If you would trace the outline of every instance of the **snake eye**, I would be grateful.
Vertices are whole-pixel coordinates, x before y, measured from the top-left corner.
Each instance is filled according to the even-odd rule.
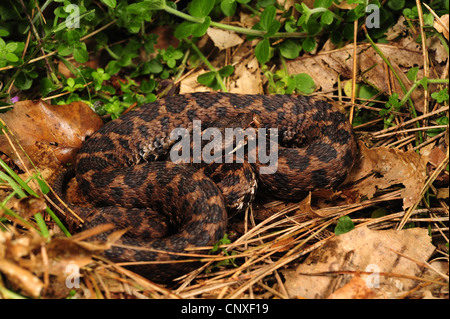
[[[59,144],[56,142],[49,142],[49,145],[57,147]]]

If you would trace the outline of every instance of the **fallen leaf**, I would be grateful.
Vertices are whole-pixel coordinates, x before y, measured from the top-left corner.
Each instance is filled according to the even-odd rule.
[[[401,35],[403,35],[407,30],[407,26],[405,23],[406,20],[404,16],[400,16],[397,22],[393,27],[389,28],[385,35],[386,35],[386,40],[389,41],[394,40]]]
[[[80,63],[74,60],[70,62],[72,66],[72,70],[74,70],[81,66],[90,67],[88,68],[96,69],[100,67],[99,61],[98,57],[90,57],[90,60],[84,63]],[[66,65],[63,61],[59,61],[58,64],[58,73],[65,77],[66,78],[75,78],[79,75],[74,75],[72,72]]]
[[[73,161],[76,153],[86,138],[101,127],[103,123],[101,119],[85,104],[81,102],[73,102],[67,105],[51,105],[41,100],[35,101],[27,100],[15,103],[12,110],[0,115],[1,118],[26,152],[37,166],[42,167],[51,167],[55,163],[59,164]],[[18,153],[22,159],[27,159],[19,146],[15,144],[16,152],[5,137],[6,136],[0,135],[0,150],[12,158],[18,167],[24,169],[23,164],[31,168],[31,164],[27,162],[23,163],[19,160]],[[16,140],[11,138],[13,142]]]
[[[415,151],[405,151],[384,147],[369,149],[365,146],[363,142],[359,141],[360,157],[348,177],[346,181],[354,181],[355,183],[352,189],[362,197],[366,195],[369,200],[373,197],[377,190],[384,189],[397,184],[404,184],[404,189],[402,190],[403,206],[404,210],[415,204],[420,198],[421,191],[426,179],[426,165],[429,157],[417,154]]]
[[[232,47],[242,44],[244,41],[240,36],[235,33],[230,31],[213,28],[208,28],[207,33],[209,37],[210,37],[214,44],[219,50],[223,50]]]
[[[447,61],[449,56],[447,52],[445,47],[442,44],[440,40],[437,36],[427,37],[426,44],[428,49],[431,54],[429,55],[438,63],[443,63]]]
[[[68,238],[53,238],[46,247],[49,263],[48,270],[50,274],[59,278],[59,280],[63,281],[66,274],[66,270],[68,266],[76,266],[80,268],[92,262],[92,255],[96,252],[101,251],[103,247],[98,247],[94,246],[89,249],[84,246],[82,242],[78,242]],[[45,268],[42,257],[39,253],[37,256],[37,261],[33,271],[39,276]]]
[[[437,190],[436,199],[448,199],[449,197],[449,189],[448,187],[446,188],[438,188]]]
[[[230,90],[231,93],[244,94],[258,94],[262,92],[262,82],[261,73],[259,68],[259,64],[256,58],[252,56],[239,60],[241,56],[240,54],[241,50],[238,50],[232,61],[237,63],[235,66],[235,71],[231,77],[229,84]]]
[[[20,199],[19,199],[13,203],[13,207],[15,211],[16,212],[21,216],[26,219],[27,219],[32,216],[43,211],[47,208],[47,204],[45,200],[41,198],[37,198],[33,196],[28,196]]]
[[[353,45],[348,45],[340,49],[324,52],[320,52],[313,56],[305,55],[294,60],[288,60],[286,63],[289,74],[307,73],[311,76],[316,84],[321,88],[323,92],[330,92],[334,91],[339,78],[342,80],[347,79],[352,79],[353,75]],[[357,46],[357,82],[364,82],[374,87],[379,91],[388,94],[392,91],[399,94],[400,99],[405,95],[397,79],[394,77],[389,76],[388,68],[382,59],[369,44],[361,44]],[[404,84],[407,90],[412,86],[412,82],[409,81],[403,69],[408,69],[414,66],[423,67],[423,58],[421,49],[416,46],[406,47],[399,45],[376,44],[379,48],[388,59]],[[420,102],[423,98],[423,92],[420,90],[415,90],[411,96],[414,102]],[[423,103],[413,103],[420,112],[423,107]],[[420,78],[422,70],[421,68],[418,77]]]
[[[198,76],[207,72],[208,71],[202,70],[195,72],[184,78],[180,81],[180,85],[179,94],[191,93],[196,92],[209,92],[213,91],[212,89],[199,83],[197,80]]]
[[[431,242],[427,229],[413,228],[399,231],[393,230],[385,230],[377,231],[371,230],[366,227],[359,227],[347,233],[332,238],[324,245],[311,253],[303,263],[298,266],[296,270],[287,270],[283,273],[286,279],[285,286],[290,297],[313,298],[327,298],[334,292],[348,284],[357,273],[361,272],[360,276],[368,289],[363,289],[359,287],[352,287],[355,283],[350,284],[346,289],[355,290],[368,297],[385,298],[393,298],[417,285],[416,280],[404,277],[408,276],[419,277],[423,271],[422,266],[408,258],[401,257],[397,252],[423,263],[429,259],[435,249]],[[352,272],[356,274],[346,274],[336,275],[340,272]],[[390,276],[386,274],[395,274]]]
[[[447,40],[449,40],[449,14],[446,14],[440,17],[440,22],[441,20],[442,24],[436,19],[434,21],[434,27],[438,32],[442,33]]]

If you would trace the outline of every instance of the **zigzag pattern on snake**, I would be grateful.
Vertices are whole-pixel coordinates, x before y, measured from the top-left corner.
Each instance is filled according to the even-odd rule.
[[[140,107],[107,124],[89,138],[79,151],[75,167],[77,183],[84,195],[95,207],[70,206],[85,222],[80,229],[87,229],[100,224],[113,223],[117,229],[129,229],[120,241],[122,246],[115,246],[104,252],[110,260],[122,262],[145,262],[129,268],[153,280],[163,282],[185,273],[198,265],[193,263],[152,264],[147,262],[180,260],[187,257],[169,253],[184,253],[188,247],[213,245],[225,234],[227,222],[227,206],[244,207],[236,203],[247,201],[246,206],[253,199],[256,186],[265,192],[277,197],[287,199],[302,198],[307,191],[335,187],[342,183],[353,165],[357,152],[357,146],[351,126],[342,113],[329,103],[312,97],[284,95],[243,95],[224,93],[194,93],[168,97]],[[243,113],[257,114],[261,127],[279,129],[278,170],[273,174],[258,175],[258,164],[219,164],[219,170],[225,170],[225,180],[218,179],[217,166],[198,167],[189,165],[179,165],[167,160],[167,154],[176,141],[170,139],[170,131],[181,126],[192,132],[193,120],[201,120],[203,126],[213,125],[220,119],[241,117]],[[54,186],[57,193],[63,194],[68,179],[72,177],[70,171],[57,179]],[[127,249],[123,245],[131,245],[142,249]],[[74,221],[69,221],[69,225],[75,226]]]

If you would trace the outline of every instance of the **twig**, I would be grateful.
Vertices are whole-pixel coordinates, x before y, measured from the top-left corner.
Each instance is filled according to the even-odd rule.
[[[427,113],[404,122],[392,127],[373,133],[372,134],[373,137],[377,136],[384,133],[398,129],[401,127],[411,124],[426,117],[429,117],[439,113],[448,111],[449,110],[449,106],[444,106],[437,110]]]
[[[357,18],[354,22],[354,31],[353,52],[353,58],[352,79],[352,85],[351,106],[349,119],[349,122],[351,123],[353,122],[354,110],[356,91],[356,75],[357,69],[356,71],[357,65],[357,40],[358,24],[358,20]]]
[[[449,126],[447,125],[435,125],[437,126],[421,127],[416,128],[401,130],[403,131],[398,131],[387,133],[381,135],[377,135],[376,138],[382,138],[393,135],[410,132],[414,132],[432,129],[441,128],[446,128]]]
[[[429,74],[428,65],[428,51],[426,45],[426,34],[424,30],[424,22],[422,9],[420,0],[416,0],[416,4],[418,12],[420,27],[421,39],[422,43],[423,65],[424,77],[428,78]],[[428,88],[424,86],[424,105],[423,112],[424,114],[428,113]],[[427,123],[423,123],[424,126]]]

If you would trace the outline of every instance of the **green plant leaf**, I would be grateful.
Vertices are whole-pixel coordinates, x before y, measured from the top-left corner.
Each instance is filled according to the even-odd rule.
[[[435,136],[440,133],[445,131],[445,129],[443,128],[433,128],[426,131],[427,135],[427,136],[431,137]],[[449,123],[449,118],[446,116],[444,116],[437,119],[436,120],[437,124],[440,125],[448,125]]]
[[[179,39],[185,39],[192,35],[192,31],[195,27],[196,25],[197,24],[192,22],[186,21],[184,21],[177,26],[174,32],[174,36]]]
[[[152,79],[147,80],[143,80],[141,83],[140,88],[142,92],[147,94],[152,92],[156,87],[156,81]]]
[[[338,235],[346,233],[354,229],[355,227],[353,222],[350,217],[346,215],[338,219],[338,221],[334,231],[335,234]]]
[[[296,90],[306,94],[311,94],[313,91],[314,93],[315,85],[314,81],[311,77],[311,76],[305,73],[302,73],[294,75],[295,86]]]
[[[305,52],[309,52],[313,51],[316,47],[316,42],[314,38],[313,37],[309,37],[305,39],[302,44],[302,47]]]
[[[81,37],[80,33],[77,30],[73,29],[69,29],[71,30],[67,30],[64,34],[64,37],[69,45],[75,45],[79,43],[81,38]]]
[[[157,74],[163,71],[163,66],[162,64],[158,59],[154,58],[148,62],[144,63],[142,74],[148,74],[150,73]]]
[[[442,103],[449,100],[448,90],[444,89],[443,89],[438,92],[435,92],[431,93],[431,97],[434,99],[436,99],[438,103]]]
[[[434,16],[430,13],[424,13],[423,16],[424,20],[424,24],[428,26],[433,26],[434,22]]]
[[[74,48],[73,52],[73,56],[76,61],[80,63],[84,63],[88,61],[89,57],[89,55],[87,51],[86,44],[82,42],[79,42]]]
[[[18,44],[15,42],[9,42],[6,46],[6,51],[10,52],[10,53],[14,52],[18,48]]]
[[[332,12],[327,10],[321,16],[321,23],[325,25],[330,25],[333,21],[334,17]]]
[[[7,53],[6,53],[4,57],[5,57],[5,59],[11,62],[15,62],[19,61],[19,58],[14,54],[10,52],[9,52]]]
[[[232,75],[234,71],[234,67],[232,65],[229,65],[225,66],[218,71],[220,76],[223,78],[227,77]]]
[[[51,80],[45,77],[39,81],[40,85],[40,91],[43,96],[47,96],[50,93],[54,91],[59,87],[55,85],[54,85]]]
[[[202,74],[197,77],[197,81],[202,84],[209,87],[214,88],[212,89],[217,90],[221,87],[216,75],[216,72],[222,78],[224,78],[230,76],[234,71],[234,67],[230,65],[227,65],[222,68],[218,71],[213,71],[207,72]]]
[[[282,56],[288,59],[294,59],[298,57],[301,50],[302,50],[302,46],[300,42],[298,40],[288,39],[281,44],[279,48],[280,48],[280,52]]]
[[[71,54],[72,54],[73,50],[73,46],[70,45],[66,43],[61,43],[57,48],[58,53],[62,56],[67,56]]]
[[[273,6],[267,6],[261,15],[259,24],[263,30],[268,31],[275,19],[276,12],[276,8]]]
[[[419,82],[419,84],[421,84],[424,88],[426,91],[428,88],[428,81],[427,77],[423,77]]]
[[[188,8],[188,12],[193,16],[199,18],[203,18],[207,16],[211,11],[214,6],[215,2],[216,1],[204,0],[192,0]]]
[[[324,8],[328,8],[332,5],[333,1],[334,0],[318,0],[314,1],[314,8],[318,8],[320,7]]]
[[[100,1],[106,5],[111,8],[115,8],[117,4],[116,1],[117,0],[102,0]]]
[[[112,60],[107,64],[106,69],[105,69],[108,74],[113,75],[117,74],[120,71],[121,67],[117,60]]]
[[[309,19],[303,26],[304,30],[309,34],[307,35],[313,36],[320,32],[322,29],[322,25],[314,19]]]
[[[42,192],[44,193],[42,194],[46,194],[49,193],[50,190],[46,182],[40,178],[36,176],[35,179],[38,183],[40,187]]]
[[[281,27],[281,23],[277,20],[274,20],[267,31],[265,35],[265,37],[270,37],[274,35],[279,29]]]
[[[387,3],[388,7],[392,10],[402,10],[404,8],[405,4],[405,0],[389,0]]]
[[[225,16],[231,16],[234,14],[237,7],[237,4],[235,0],[224,0],[220,3],[220,7]]]
[[[200,37],[206,34],[207,30],[208,29],[211,22],[211,18],[208,16],[204,18],[204,22],[200,24],[196,24],[193,29],[192,31],[192,35],[196,37]]]
[[[212,71],[201,74],[197,77],[197,81],[202,84],[206,86],[211,87],[213,83],[215,80],[215,73]]]
[[[416,81],[418,72],[418,69],[420,68],[416,67],[412,67],[414,68],[410,68],[407,73],[407,78],[412,82]]]
[[[258,43],[255,48],[255,54],[258,61],[262,64],[264,64],[269,61],[270,55],[270,44],[268,39],[266,38],[265,38]]]
[[[33,82],[34,81],[23,72],[22,72],[20,73],[19,73],[14,84],[16,87],[22,90],[27,90],[32,87],[31,86]]]

